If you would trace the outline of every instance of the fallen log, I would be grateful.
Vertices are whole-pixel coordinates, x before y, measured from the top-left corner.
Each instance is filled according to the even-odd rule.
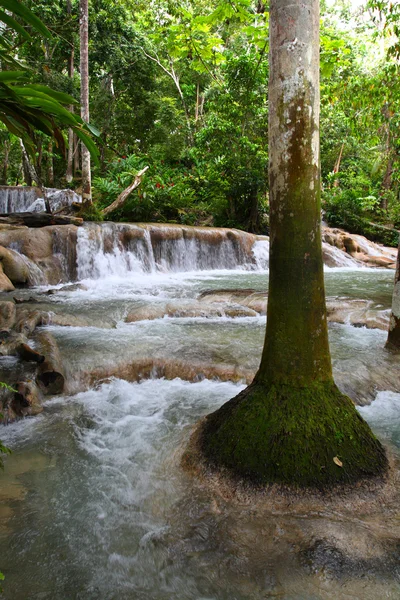
[[[0,216],[0,224],[18,225],[22,225],[30,227],[43,227],[53,225],[74,225],[79,226],[83,224],[84,220],[79,217],[51,214],[43,212],[26,212],[22,213],[6,213]]]
[[[41,354],[45,355],[45,359],[43,363],[39,365],[37,376],[37,383],[45,395],[59,394],[63,392],[65,383],[64,371],[61,358],[57,344],[54,338],[49,334],[45,332],[40,334],[36,337]]]
[[[112,204],[107,207],[102,211],[103,215],[107,215],[123,205],[126,200],[133,190],[134,191],[141,183],[143,174],[150,168],[147,166],[139,172],[136,176],[134,180],[117,198]]]

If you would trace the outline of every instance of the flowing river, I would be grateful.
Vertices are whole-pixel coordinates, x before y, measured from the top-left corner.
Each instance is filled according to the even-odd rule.
[[[266,506],[260,509],[247,502],[231,502],[181,470],[180,456],[196,421],[244,389],[240,373],[255,372],[260,358],[265,327],[265,316],[228,311],[221,300],[219,312],[200,312],[192,306],[202,294],[227,290],[266,290],[268,247],[260,241],[252,265],[232,261],[232,249],[227,241],[225,270],[217,270],[218,256],[200,257],[198,246],[183,246],[174,259],[136,252],[105,251],[88,227],[78,235],[78,278],[82,286],[46,295],[47,286],[21,291],[26,297],[36,293],[42,309],[50,314],[47,328],[58,342],[68,382],[68,393],[47,400],[43,414],[8,425],[1,430],[1,438],[14,451],[6,460],[0,488],[0,569],[5,574],[4,597],[8,600],[259,600],[277,598],[287,600],[400,598],[400,510],[382,506],[381,515],[321,507],[305,512],[291,505],[279,510]],[[396,454],[400,444],[399,357],[391,356],[383,348],[387,334],[380,328],[355,327],[345,322],[330,324],[331,351],[337,384],[361,404],[360,411]],[[394,271],[351,267],[326,270],[327,300],[365,300],[371,315],[387,315],[390,305]],[[237,383],[210,377],[208,366],[238,370]],[[156,365],[171,364],[171,376],[161,378]],[[7,368],[13,368],[13,358],[0,359]],[[66,326],[56,325],[54,315],[64,318]]]

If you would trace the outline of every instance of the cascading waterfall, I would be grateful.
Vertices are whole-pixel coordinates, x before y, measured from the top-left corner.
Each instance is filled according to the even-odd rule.
[[[266,238],[256,242],[256,250],[254,251],[256,236],[233,230],[194,228],[178,226],[118,224],[112,223],[88,224],[78,230],[77,251],[77,279],[97,279],[109,276],[125,276],[130,273],[171,272],[182,272],[208,270],[244,268],[250,270],[266,269],[268,262],[268,242]]]
[[[0,213],[41,212],[46,210],[45,202],[42,196],[42,192],[39,188],[35,187],[17,186],[13,187],[9,186],[0,186]],[[52,211],[57,211],[64,207],[70,206],[74,203],[80,203],[82,200],[81,196],[76,193],[72,190],[60,190],[46,187],[45,191],[51,207]]]

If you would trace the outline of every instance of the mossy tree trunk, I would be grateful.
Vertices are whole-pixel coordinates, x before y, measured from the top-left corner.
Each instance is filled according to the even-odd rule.
[[[359,415],[350,399],[339,392],[333,381],[327,331],[320,224],[319,103],[319,0],[270,0],[269,150],[270,204],[270,276],[266,335],[260,368],[252,384],[240,394],[206,419],[199,438],[203,454],[211,465],[227,468],[233,474],[262,484],[279,483],[303,487],[325,488],[382,474],[387,468],[387,459],[383,448]]]
[[[400,241],[397,258],[397,265],[394,286],[392,305],[392,311],[390,320],[388,337],[386,347],[392,350],[400,351]]]

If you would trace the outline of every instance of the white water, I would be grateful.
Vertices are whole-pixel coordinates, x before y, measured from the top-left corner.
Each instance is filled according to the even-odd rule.
[[[130,277],[135,274],[158,273],[190,273],[213,270],[236,270],[265,271],[269,265],[269,238],[253,236],[244,232],[201,228],[184,228],[168,226],[104,223],[87,225],[78,230],[77,254],[78,266],[78,280],[104,280],[110,277]],[[336,247],[323,243],[324,252],[330,268],[340,268],[353,269],[362,268],[362,265],[349,255]]]
[[[199,228],[197,231],[189,228],[185,229],[152,225],[148,227],[124,224],[105,223],[84,226],[78,230],[77,256],[79,280],[96,279],[142,273],[193,272],[207,270],[235,269],[242,268],[254,270],[267,268],[268,241],[257,241],[254,253],[247,251],[247,246],[252,244],[255,238],[248,234],[240,232],[227,233],[223,230]]]
[[[5,600],[236,600],[264,600],[272,597],[284,600],[368,600],[400,598],[396,539],[400,539],[398,511],[389,512],[377,526],[364,517],[333,512],[297,515],[291,506],[282,515],[269,511],[261,515],[251,506],[236,507],[209,491],[180,468],[180,457],[194,423],[243,389],[241,385],[206,380],[195,383],[151,379],[138,384],[112,378],[76,395],[49,400],[41,416],[11,425],[0,434],[13,449],[0,480],[0,568],[5,574]],[[123,321],[130,310],[171,301],[182,304],[196,299],[203,290],[267,288],[268,242],[256,240],[250,260],[237,239],[195,241],[183,238],[159,240],[147,227],[103,224],[81,228],[78,240],[78,276],[89,288],[42,298],[44,308],[87,318],[89,327],[50,327],[59,345],[65,367],[71,378],[83,372],[146,358],[242,366],[255,370],[261,350],[266,318],[166,318],[129,324]],[[360,409],[379,433],[400,447],[400,394],[385,391],[400,363],[383,351],[385,332],[341,325],[331,327],[330,336],[335,371],[350,388],[380,390],[376,404]],[[388,271],[328,269],[325,275],[328,295],[366,299],[383,308],[389,307],[393,273]],[[344,558],[337,549],[345,541],[352,549]],[[228,258],[227,252],[243,253],[241,263]],[[323,549],[308,553],[318,541]]]
[[[11,187],[0,186],[0,213],[27,212],[39,212],[45,210],[45,200],[39,196],[40,192],[38,188],[26,187],[25,186]],[[64,207],[70,206],[73,203],[78,203],[82,201],[81,197],[72,190],[61,190],[50,188],[46,188],[46,192],[52,211],[57,211]]]

